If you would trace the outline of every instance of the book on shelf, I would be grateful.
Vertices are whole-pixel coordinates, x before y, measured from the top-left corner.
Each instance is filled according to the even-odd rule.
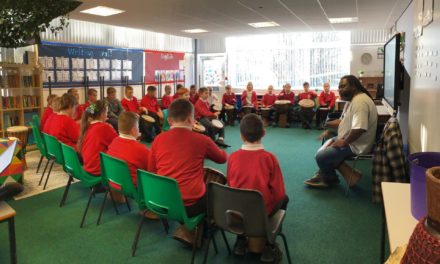
[[[23,95],[23,107],[38,107],[39,105],[39,96],[37,95]]]
[[[13,108],[19,108],[20,106],[20,96],[3,96],[2,99],[2,105],[4,109]]]
[[[3,119],[4,123],[3,125],[3,129],[5,132],[7,128],[12,126],[16,126],[20,125],[20,119],[18,115],[17,114],[5,113],[4,112]]]

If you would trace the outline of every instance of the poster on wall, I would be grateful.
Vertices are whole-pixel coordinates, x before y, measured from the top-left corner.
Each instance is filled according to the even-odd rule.
[[[106,47],[44,42],[39,47],[39,60],[43,67],[43,86],[48,87],[49,77],[54,88],[69,87],[83,87],[86,76],[88,77],[90,86],[98,86],[100,78],[104,78],[105,85],[120,84],[123,79],[127,77],[131,85],[136,85],[141,84],[143,72],[143,50],[135,50]]]
[[[146,84],[156,85],[160,82],[174,82],[172,81],[183,82],[184,80],[184,71],[181,67],[185,64],[183,62],[185,53],[171,52],[161,52],[157,51],[145,50],[145,68]]]

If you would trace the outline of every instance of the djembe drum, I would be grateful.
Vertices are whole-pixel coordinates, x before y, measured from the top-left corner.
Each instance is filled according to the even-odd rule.
[[[287,126],[288,116],[288,110],[291,105],[291,102],[288,100],[276,100],[275,103],[275,107],[278,113],[278,126],[282,128],[286,127]]]
[[[202,134],[205,134],[206,128],[204,126],[197,122],[198,123],[194,123],[192,129],[192,131]]]
[[[25,126],[13,126],[11,127],[6,128],[7,136],[11,138],[16,138],[21,142],[22,146],[22,152],[23,170],[27,169],[26,159],[25,158],[26,148],[28,141],[29,128]]]
[[[262,107],[261,110],[261,118],[262,116],[264,126],[267,127],[269,125],[270,113],[271,108],[267,107]]]
[[[215,130],[214,133],[216,133],[224,127],[223,123],[220,120],[216,119],[212,119],[211,121],[213,126]]]
[[[152,117],[148,115],[142,115],[141,117],[148,123],[152,124],[155,123],[155,118]]]
[[[301,109],[306,110],[312,110],[314,108],[315,104],[313,100],[309,99],[302,99],[298,104],[300,105]]]
[[[233,125],[234,123],[234,114],[235,110],[234,106],[230,105],[225,105],[224,110],[225,108],[225,112],[227,116],[227,124],[229,125]]]
[[[214,182],[222,184],[226,184],[226,178],[223,173],[215,169],[209,167],[205,167],[204,170],[204,180],[206,184],[209,184],[210,182]]]
[[[243,112],[243,114],[244,116],[248,114],[252,113],[252,111],[254,108],[253,106],[249,106],[245,105],[247,106],[242,106]]]
[[[222,105],[216,104],[217,105],[212,105],[212,110],[215,112],[221,112],[222,110]]]

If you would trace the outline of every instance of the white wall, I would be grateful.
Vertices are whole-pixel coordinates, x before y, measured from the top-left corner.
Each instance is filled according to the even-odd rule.
[[[384,59],[377,59],[377,50],[379,47],[383,47],[383,45],[352,45],[351,47],[352,57],[350,65],[350,74],[357,76],[359,75],[358,72],[360,70],[364,70],[364,75],[362,76],[368,77],[372,77],[383,76],[382,71],[383,73],[383,65]],[[368,53],[372,55],[372,61],[367,65],[362,63],[361,58],[363,53]]]

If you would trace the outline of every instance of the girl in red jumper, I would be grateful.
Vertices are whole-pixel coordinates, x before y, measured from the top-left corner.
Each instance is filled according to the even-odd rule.
[[[97,176],[101,175],[100,158],[100,152],[107,152],[108,147],[113,140],[118,136],[113,127],[105,121],[107,117],[107,106],[105,101],[100,100],[93,103],[91,103],[84,111],[81,121],[81,133],[78,142],[78,149],[80,152],[84,162],[84,170],[90,174]]]
[[[47,105],[46,109],[45,109],[41,119],[40,126],[40,130],[43,130],[45,124],[50,115],[52,115],[54,111],[53,110],[52,105],[53,99],[54,99],[58,96],[56,95],[52,94],[47,97]]]

